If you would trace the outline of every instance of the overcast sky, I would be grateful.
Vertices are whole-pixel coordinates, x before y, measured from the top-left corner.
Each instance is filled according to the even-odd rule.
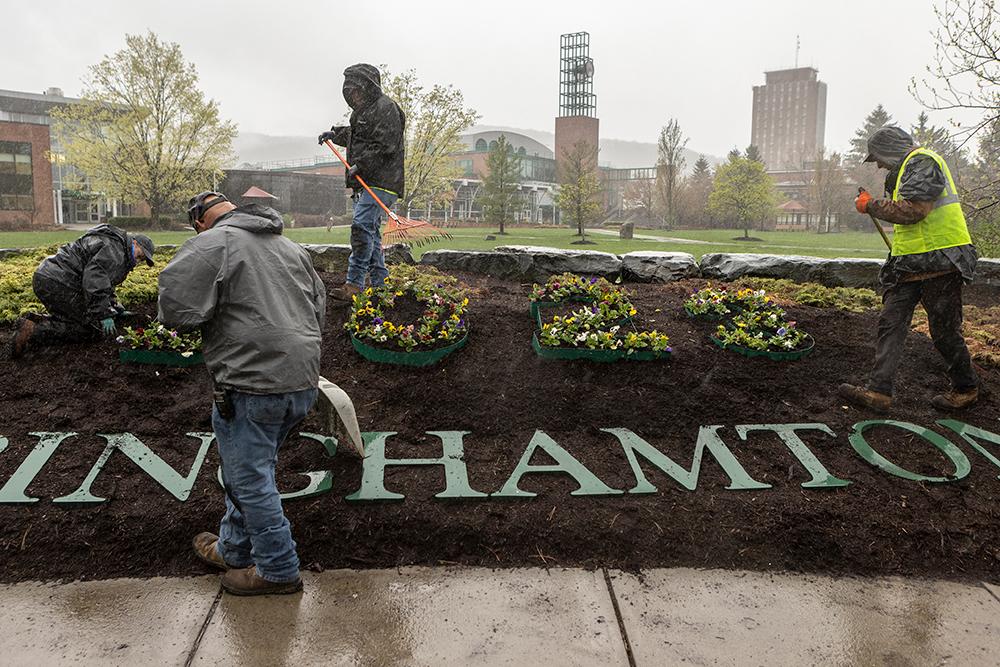
[[[745,147],[750,141],[752,86],[764,82],[763,71],[794,65],[796,34],[802,39],[798,64],[815,66],[828,86],[826,145],[841,150],[867,113],[880,102],[905,126],[913,122],[920,109],[907,89],[911,77],[920,76],[934,54],[931,31],[937,26],[932,3],[926,0],[697,2],[555,1],[444,2],[387,0],[353,2],[169,1],[48,0],[32,2],[3,0],[4,48],[0,63],[0,88],[39,92],[54,85],[75,96],[88,66],[124,46],[124,34],[151,30],[180,45],[185,56],[197,66],[203,88],[244,131],[280,135],[316,134],[341,117],[346,109],[340,93],[343,67],[356,62],[386,63],[395,70],[414,68],[424,83],[454,83],[482,116],[481,123],[552,131],[557,110],[559,34],[588,30],[596,69],[595,84],[602,137],[652,142],[667,119],[677,117],[694,150],[722,156],[733,146]],[[303,146],[303,156],[313,155],[315,146]]]

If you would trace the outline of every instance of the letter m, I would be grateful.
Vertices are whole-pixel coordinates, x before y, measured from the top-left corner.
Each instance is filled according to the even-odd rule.
[[[750,490],[771,488],[771,485],[753,480],[716,432],[722,427],[720,425],[700,427],[690,470],[686,469],[628,429],[620,428],[600,429],[613,435],[620,441],[636,479],[636,486],[628,491],[634,494],[656,493],[657,489],[647,479],[639,463],[638,456],[657,467],[686,489],[692,492],[697,488],[702,460],[706,450],[713,456],[731,480],[727,489]]]

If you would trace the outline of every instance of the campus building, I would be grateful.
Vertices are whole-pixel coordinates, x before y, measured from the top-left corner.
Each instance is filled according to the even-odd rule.
[[[132,208],[87,189],[82,173],[66,162],[63,148],[51,131],[53,109],[77,103],[78,99],[64,96],[60,88],[49,88],[43,94],[0,89],[0,229],[38,228],[68,223],[97,224],[108,216],[129,214]]]
[[[49,89],[46,94],[37,94],[0,90],[0,229],[14,229],[54,225],[58,217],[57,205],[53,195],[55,166],[49,161],[53,153],[49,127],[49,109],[68,100],[56,89]]]
[[[757,147],[767,170],[772,171],[801,169],[804,163],[815,160],[818,152],[824,145],[827,88],[825,83],[818,80],[818,70],[810,67],[804,67],[765,72],[766,84],[753,87],[753,103],[751,144]]]

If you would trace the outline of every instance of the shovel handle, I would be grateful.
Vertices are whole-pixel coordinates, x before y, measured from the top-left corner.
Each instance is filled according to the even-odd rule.
[[[881,225],[874,217],[872,214],[867,214],[872,223],[878,231],[886,245],[890,252],[892,248],[892,244]],[[866,190],[862,187],[859,187],[858,190],[859,195]]]

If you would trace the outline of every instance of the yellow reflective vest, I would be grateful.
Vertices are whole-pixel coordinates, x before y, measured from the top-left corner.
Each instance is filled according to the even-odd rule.
[[[891,255],[896,256],[917,254],[945,248],[971,244],[971,239],[953,178],[947,165],[941,156],[926,148],[917,148],[908,154],[900,167],[892,195],[892,201],[899,201],[899,191],[902,178],[909,160],[917,155],[926,155],[935,161],[946,177],[947,185],[935,202],[932,211],[918,223],[905,225],[895,224]]]

